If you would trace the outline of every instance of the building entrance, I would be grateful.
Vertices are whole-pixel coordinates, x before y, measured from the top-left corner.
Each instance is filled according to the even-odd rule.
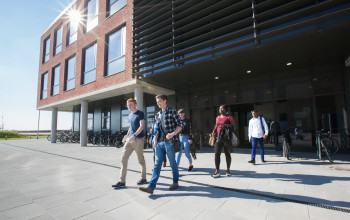
[[[234,118],[236,125],[237,131],[236,129],[236,134],[238,137],[241,143],[239,147],[250,147],[248,136],[248,129],[249,121],[252,117],[251,112],[252,109],[253,111],[254,105],[252,104],[242,104],[238,105],[230,105],[230,112],[234,117]]]

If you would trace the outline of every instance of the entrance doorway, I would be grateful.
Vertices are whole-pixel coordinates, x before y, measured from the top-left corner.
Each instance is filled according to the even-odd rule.
[[[241,104],[239,105],[230,105],[230,111],[234,118],[236,126],[236,134],[239,139],[241,143],[239,147],[250,147],[248,136],[248,129],[249,121],[252,117],[251,113],[251,109],[252,111],[254,106],[253,104]]]

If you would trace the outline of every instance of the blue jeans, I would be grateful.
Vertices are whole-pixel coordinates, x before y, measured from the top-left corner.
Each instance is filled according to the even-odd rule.
[[[170,141],[161,141],[157,143],[155,153],[155,163],[152,176],[150,181],[149,182],[148,187],[149,187],[154,190],[156,188],[156,184],[159,178],[162,165],[163,162],[166,155],[168,156],[169,162],[172,170],[173,178],[173,183],[178,183],[179,178],[179,174],[177,165],[175,159],[175,152],[173,143]]]
[[[264,160],[264,142],[263,138],[256,138],[252,137],[251,139],[252,143],[252,147],[251,158],[253,160],[255,160],[256,150],[258,143],[259,142],[260,147],[260,151],[261,159]]]
[[[185,153],[186,156],[190,164],[192,163],[192,159],[190,153],[190,145],[188,141],[188,135],[184,135],[182,136],[180,135],[181,150],[177,153],[177,166],[179,166],[182,154],[182,149],[184,149]]]

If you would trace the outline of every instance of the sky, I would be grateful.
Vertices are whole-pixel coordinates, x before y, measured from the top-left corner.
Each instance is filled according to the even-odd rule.
[[[39,130],[51,130],[51,111],[40,111],[40,122],[39,119],[39,112],[36,107],[40,49],[40,44],[41,36],[44,32],[61,12],[73,1],[71,0],[20,0],[16,1],[2,1],[0,9],[0,107],[0,129],[3,117],[4,130],[37,130],[39,125]],[[72,113],[60,112],[59,111],[57,129],[70,129],[72,125]]]

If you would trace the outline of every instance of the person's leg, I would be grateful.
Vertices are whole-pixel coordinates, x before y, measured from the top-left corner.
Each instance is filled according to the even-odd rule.
[[[221,143],[223,142],[215,142],[214,146],[215,158],[215,166],[216,170],[215,174],[219,172],[220,168],[220,158],[223,144]]]
[[[143,147],[144,143],[143,139],[136,139],[132,145],[132,146],[136,153],[138,158],[138,161],[141,167],[141,177],[142,179],[146,179],[146,165],[143,152],[144,148]]]
[[[231,155],[228,149],[228,147],[224,147],[224,151],[226,159],[227,169],[228,174],[230,171],[231,159],[232,161],[231,156]]]
[[[170,165],[172,170],[173,178],[173,184],[177,184],[178,183],[179,175],[178,169],[175,158],[175,154],[174,143],[173,145],[172,141],[165,141],[165,147],[167,156],[169,160]]]
[[[260,152],[261,160],[264,160],[264,139],[262,138],[257,139],[259,140],[260,150]]]
[[[151,179],[149,182],[148,187],[154,190],[156,186],[156,184],[159,178],[162,164],[162,162],[164,159],[166,153],[165,148],[164,142],[161,142],[156,145],[155,154],[155,163]]]
[[[182,150],[184,149],[184,145],[183,138],[185,136],[180,136],[180,142],[181,146],[180,144],[181,149],[178,153],[177,151],[176,160],[177,166],[179,166],[182,154]]]
[[[188,160],[189,164],[190,167],[192,164],[192,159],[190,153],[190,145],[188,141],[188,136],[186,135],[184,136],[183,137],[183,146],[185,153],[186,156]]]
[[[130,143],[125,143],[123,149],[121,160],[120,180],[120,182],[125,183],[126,179],[127,169],[128,161],[130,156],[133,151],[133,148],[132,148]]]
[[[252,160],[254,161],[255,159],[257,144],[257,138],[252,137],[251,139],[252,143],[251,159]]]

